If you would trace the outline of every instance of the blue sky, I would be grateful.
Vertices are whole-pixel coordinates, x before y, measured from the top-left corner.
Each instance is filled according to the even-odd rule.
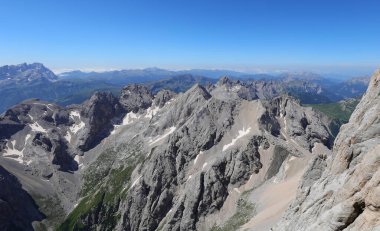
[[[217,68],[247,71],[305,70],[329,72],[371,73],[380,63],[380,1],[372,0],[250,0],[169,0],[126,0],[122,1],[112,0],[97,1],[83,0],[34,0],[0,0],[0,65],[28,62],[41,62],[54,70],[75,69],[107,69],[157,67],[173,69],[204,68]]]

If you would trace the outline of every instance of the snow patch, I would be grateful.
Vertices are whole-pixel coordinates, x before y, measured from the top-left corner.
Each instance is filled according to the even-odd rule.
[[[168,131],[164,134],[160,136],[158,136],[155,140],[151,140],[149,144],[150,145],[152,145],[160,141],[168,136],[176,130],[176,127],[174,126],[172,127],[170,127]]]
[[[68,130],[66,134],[64,137],[67,141],[69,144],[71,140],[71,134]]]
[[[76,162],[77,163],[79,168],[82,168],[83,167],[82,158],[78,155],[77,154],[74,158],[74,162],[75,160]]]
[[[81,120],[79,124],[76,124],[70,127],[70,131],[74,134],[75,134],[80,130],[85,127],[85,123],[82,121]]]
[[[249,129],[242,128],[244,129],[238,131],[238,134],[236,138],[232,139],[231,143],[224,145],[222,150],[224,151],[226,150],[235,144],[237,140],[238,140],[248,134],[249,134],[249,133],[251,129],[251,127],[247,128]]]
[[[202,167],[202,170],[204,170],[204,169],[208,164],[209,163],[205,162]]]
[[[34,120],[33,115],[32,117],[29,113],[28,115],[29,117],[33,122]]]
[[[24,147],[21,151],[16,149],[15,147],[11,148],[10,149],[9,145],[8,143],[5,150],[4,148],[5,153],[4,151],[3,157],[10,158],[17,161],[18,162],[22,164],[23,162],[24,153],[23,155]]]
[[[146,118],[152,119],[154,115],[156,115],[158,113],[159,109],[159,107],[157,106],[152,107],[154,106],[150,107],[147,109],[147,111],[145,117]]]
[[[11,141],[13,149],[14,147],[15,149],[16,141],[17,140],[12,140],[14,141]]]
[[[241,88],[241,86],[239,85],[232,87],[231,91],[232,90],[234,92],[236,92],[240,90]]]
[[[80,119],[81,118],[80,113],[79,111],[71,111],[70,114],[70,119],[71,117],[74,121],[76,116],[78,118]]]
[[[111,130],[111,135],[115,134],[117,130],[118,129],[122,126],[128,125],[131,124],[137,120],[139,120],[142,116],[142,115],[132,112],[128,112],[124,117],[121,124],[119,125],[114,125],[114,127],[112,131]]]
[[[132,188],[137,184],[141,177],[140,175],[132,184],[131,187]]]
[[[54,105],[50,104],[47,104],[47,108],[52,111],[55,111],[50,107]]]
[[[203,151],[200,151],[198,155],[196,157],[194,161],[194,166],[196,164],[199,157],[199,155],[203,155]]]
[[[176,100],[174,99],[176,98],[173,98],[171,99],[165,103],[165,107],[167,105],[169,105]]]
[[[41,132],[45,133],[48,131],[42,127],[38,122],[36,122],[34,123],[29,125],[32,130],[32,131],[37,132]]]
[[[126,125],[130,124],[135,120],[140,118],[141,116],[133,112],[129,112],[123,119],[122,125]]]
[[[75,134],[80,130],[85,127],[85,124],[81,118],[79,111],[71,111],[70,114],[70,118],[75,121],[75,124],[70,127],[70,131],[74,134]],[[80,122],[77,125],[76,117]]]
[[[27,143],[27,142],[31,136],[32,135],[28,134],[25,136],[25,144],[24,145],[28,144]]]

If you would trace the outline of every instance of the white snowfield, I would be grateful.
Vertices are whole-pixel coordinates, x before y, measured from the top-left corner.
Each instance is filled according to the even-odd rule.
[[[11,159],[15,160],[20,163],[22,164],[23,162],[24,153],[23,155],[24,149],[24,147],[21,151],[16,149],[13,145],[13,148],[9,148],[9,143],[4,150],[5,151],[3,155],[3,157],[11,158]],[[13,142],[11,143],[13,144]]]
[[[240,87],[242,86],[238,85],[233,87],[232,86],[231,91],[236,92],[240,90],[242,88]]]
[[[83,166],[82,159],[81,161],[82,158],[78,155],[77,154],[74,158],[74,159],[77,163],[79,168],[82,168]]]
[[[205,168],[208,164],[209,163],[205,162],[202,167],[202,170],[206,169]]]
[[[132,188],[138,183],[141,177],[140,175],[132,184],[131,187]]]
[[[28,133],[25,137],[25,140],[23,149],[21,150],[16,149],[15,144],[16,146],[16,140],[12,140],[10,143],[12,144],[12,149],[9,145],[9,143],[7,144],[6,149],[4,149],[3,157],[9,158],[14,160],[22,164],[25,162],[23,161],[25,146],[27,145],[27,141],[30,139],[31,135],[29,134]],[[28,164],[29,164],[33,161],[29,161]]]
[[[248,134],[249,134],[249,133],[251,129],[251,127],[247,128],[249,129],[242,128],[244,129],[238,131],[238,136],[237,134],[236,138],[232,139],[231,143],[224,145],[222,150],[224,151],[233,146],[237,141],[238,140]]]
[[[48,131],[42,127],[38,122],[34,122],[34,123],[29,125],[32,130],[32,131],[37,132],[41,132],[45,133]]]
[[[67,131],[66,135],[64,137],[68,142],[69,144],[71,141],[71,135],[70,131]]]
[[[25,136],[25,141],[24,146],[26,146],[27,142],[31,136],[32,135],[28,134]]]
[[[160,108],[157,106],[151,106],[153,107],[149,107],[147,110],[145,117],[146,118],[152,119],[154,115],[156,115],[158,112]]]
[[[73,126],[70,127],[70,131],[74,134],[75,134],[80,130],[85,127],[85,124],[81,118],[80,113],[77,111],[71,111],[70,114],[70,118],[72,118],[72,120],[76,121],[75,117],[76,118],[78,118],[80,122],[77,125],[77,121]]]
[[[133,112],[128,112],[124,117],[121,124],[119,125],[114,125],[114,129],[111,131],[111,135],[116,134],[117,130],[122,126],[125,126],[131,124],[135,122],[141,118],[141,115]]]
[[[39,124],[37,123],[39,122],[34,122],[35,121],[33,115],[32,117],[29,113],[28,115],[29,117],[34,123],[30,124],[29,127],[33,130],[31,131],[37,132],[41,132],[45,133],[47,132],[46,129],[45,129]]]
[[[159,136],[155,139],[150,141],[149,145],[152,145],[162,140],[168,136],[176,130],[176,127],[172,126],[174,127],[170,127],[166,133],[160,136]]]
[[[140,118],[142,116],[133,112],[128,112],[130,113],[127,113],[123,119],[122,124],[122,125],[126,125],[130,124],[135,120]]]
[[[194,160],[194,166],[197,162],[200,154],[201,156],[203,153],[203,151],[200,151],[199,153]]]

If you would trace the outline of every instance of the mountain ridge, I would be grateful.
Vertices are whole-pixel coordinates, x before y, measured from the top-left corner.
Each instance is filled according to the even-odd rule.
[[[86,73],[75,71],[71,73],[75,76],[57,76],[41,64],[25,64],[4,66],[0,70],[0,96],[4,96],[3,100],[0,104],[0,112],[4,111],[10,107],[27,99],[32,98],[39,98],[48,101],[52,101],[63,106],[81,103],[90,98],[95,91],[111,91],[117,96],[123,87],[131,83],[143,83],[152,88],[157,92],[162,88],[166,88],[176,92],[184,92],[194,84],[198,82],[204,85],[215,83],[217,78],[224,76],[231,76],[228,78],[237,79],[246,82],[259,83],[272,85],[275,91],[287,92],[300,99],[305,103],[326,103],[359,96],[364,92],[368,84],[365,79],[358,81],[350,81],[339,83],[335,83],[327,80],[319,75],[311,73],[289,73],[282,76],[272,76],[263,74],[245,75],[239,75],[233,72],[218,70],[210,70],[211,75],[207,74],[207,70],[184,71],[170,71],[155,68],[130,70],[123,70],[98,73],[96,72]],[[179,80],[183,77],[183,81]]]
[[[316,144],[329,147],[332,138],[319,115],[310,108],[303,108],[293,98],[286,96],[265,100],[256,99],[241,93],[242,83],[225,78],[213,87],[205,88],[197,84],[184,93],[177,94],[162,90],[153,96],[145,85],[130,85],[125,87],[119,99],[107,93],[97,93],[82,105],[63,107],[36,100],[27,101],[7,111],[1,120],[0,125],[7,127],[2,140],[2,157],[0,163],[12,172],[23,176],[23,184],[43,184],[50,198],[60,198],[54,201],[68,214],[65,221],[54,221],[64,230],[81,227],[127,229],[152,229],[159,226],[165,229],[189,228],[207,230],[214,226],[225,227],[224,219],[214,224],[207,222],[208,217],[224,216],[217,211],[224,208],[226,201],[232,200],[232,209],[240,194],[238,189],[263,169],[263,178],[258,178],[256,184],[263,182],[270,184],[273,177],[278,175],[278,179],[286,178],[282,164],[295,158],[300,163],[309,158]],[[37,196],[42,193],[42,188],[27,187],[28,191]],[[260,152],[273,156],[272,160],[261,163]],[[152,219],[146,210],[153,206],[155,215]],[[244,199],[247,209],[253,206],[251,199]],[[46,219],[41,223],[50,228],[52,220]],[[46,208],[41,200],[36,200],[41,208]],[[21,166],[26,166],[29,171],[23,173]],[[122,219],[118,219],[117,213],[124,214]],[[55,213],[44,210],[44,214]],[[192,189],[187,192],[184,188]]]

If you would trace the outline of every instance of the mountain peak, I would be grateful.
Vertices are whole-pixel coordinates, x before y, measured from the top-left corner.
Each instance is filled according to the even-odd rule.
[[[46,79],[51,81],[53,80],[57,80],[57,76],[50,70],[40,63],[34,63],[30,64],[24,63],[20,63],[22,64],[14,65],[8,65],[0,67],[0,80],[15,80],[19,82],[22,81],[26,81],[28,82],[40,79]]]
[[[186,94],[195,94],[203,96],[206,100],[207,99],[211,98],[211,96],[209,92],[201,85],[198,83],[195,84],[195,85],[186,92]]]
[[[232,84],[233,82],[228,76],[224,76],[222,77],[221,77],[217,83],[217,85],[221,85],[219,86],[227,84]]]
[[[136,84],[131,84],[125,87],[124,87],[121,93],[120,100],[121,105],[122,105],[127,112],[131,111],[136,112],[140,110],[145,109],[151,106],[153,98],[152,94],[150,92],[147,87],[142,85]]]
[[[380,69],[377,69],[372,77],[370,81],[370,84],[368,90],[369,91],[373,88],[377,86],[378,86],[378,85],[380,81]]]

